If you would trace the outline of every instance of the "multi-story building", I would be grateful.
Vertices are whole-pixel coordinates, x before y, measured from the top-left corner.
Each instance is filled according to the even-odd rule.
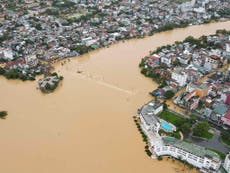
[[[224,164],[223,166],[225,170],[229,173],[230,173],[230,154],[227,154],[225,159]]]
[[[221,164],[221,160],[219,156],[216,153],[205,148],[197,145],[176,139],[175,138],[166,136],[167,137],[162,137],[163,143],[163,145],[154,146],[154,151],[157,156],[168,155],[178,159],[183,160],[194,166],[204,170],[206,170],[210,172],[216,172],[219,168]]]
[[[142,107],[142,108],[139,115],[141,120],[143,129],[147,132],[148,131],[152,131],[156,133],[158,133],[158,131],[160,128],[160,122],[158,118],[154,115],[158,115],[163,109],[163,105],[158,101],[152,101],[150,102]]]
[[[176,81],[179,85],[180,86],[182,86],[180,87],[184,86],[187,82],[188,75],[184,72],[181,71],[181,69],[175,69],[172,73],[172,74],[171,78]]]

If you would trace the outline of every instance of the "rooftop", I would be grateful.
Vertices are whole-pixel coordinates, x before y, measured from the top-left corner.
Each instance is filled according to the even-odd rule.
[[[226,113],[228,109],[226,105],[224,104],[218,104],[220,105],[216,105],[214,109],[214,112],[218,114],[222,115]]]
[[[152,101],[142,107],[141,112],[141,114],[145,121],[148,125],[154,124],[158,122],[160,121],[157,118],[157,117],[154,116],[154,113],[155,109],[156,109],[162,105],[159,101]]]
[[[165,144],[167,145],[171,145],[184,150],[191,153],[195,155],[203,158],[206,157],[211,158],[216,160],[220,160],[220,158],[218,154],[212,151],[200,146],[196,145],[192,143],[190,143],[183,141],[178,140],[175,138],[166,136],[162,138]]]
[[[230,120],[230,110],[228,110],[226,114],[223,116],[227,119]]]

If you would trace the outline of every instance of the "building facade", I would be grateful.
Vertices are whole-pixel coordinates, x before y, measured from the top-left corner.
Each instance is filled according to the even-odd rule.
[[[153,148],[156,155],[159,156],[168,155],[178,159],[183,160],[196,167],[201,168],[199,169],[209,170],[209,172],[216,172],[219,168],[221,164],[221,160],[218,155],[214,152],[206,149],[206,148],[190,143],[178,140],[172,137],[171,137],[165,136],[167,137],[162,137],[163,143],[163,145],[155,146]]]
[[[179,70],[175,69],[172,74],[171,78],[176,81],[179,85],[180,86],[182,87],[183,86],[187,84],[188,75],[184,72],[182,72]]]
[[[230,154],[227,154],[223,165],[224,169],[229,173],[230,173]]]
[[[161,112],[163,111],[163,104],[157,101],[152,101],[147,104],[143,106],[139,114],[140,119],[142,124],[142,128],[143,128],[145,132],[152,131],[157,134],[160,128],[160,122],[158,118],[155,116],[157,115]]]

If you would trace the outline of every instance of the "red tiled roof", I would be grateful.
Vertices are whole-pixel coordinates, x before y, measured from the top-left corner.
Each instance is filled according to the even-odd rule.
[[[215,55],[211,55],[210,58],[216,60],[220,60],[220,57]]]
[[[228,110],[226,114],[225,113],[224,118],[228,119],[229,121],[230,119],[230,110]]]
[[[190,99],[192,95],[197,91],[195,90],[194,90],[190,93],[188,93],[185,97],[186,100]]]
[[[11,61],[7,62],[6,67],[10,67],[15,65],[24,64],[25,64],[25,59],[24,58],[20,58],[14,61]]]

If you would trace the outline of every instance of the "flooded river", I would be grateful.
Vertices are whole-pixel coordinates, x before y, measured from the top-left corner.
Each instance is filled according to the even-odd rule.
[[[31,82],[9,81],[0,77],[0,110],[6,110],[9,114],[6,120],[0,120],[0,172],[9,173],[77,173],[137,173],[141,172],[150,173],[159,173],[191,172],[191,170],[185,171],[181,164],[170,161],[159,161],[150,159],[144,151],[144,144],[139,133],[136,128],[132,118],[139,107],[151,99],[148,93],[157,87],[153,81],[141,75],[138,66],[141,59],[156,47],[182,40],[186,37],[190,35],[197,37],[214,33],[216,29],[230,29],[230,22],[222,22],[190,27],[185,29],[177,29],[173,31],[155,34],[154,36],[136,40],[130,40],[123,43],[114,44],[109,48],[104,48],[71,60],[61,65],[61,63],[56,65],[56,71],[65,77],[63,83],[54,93],[45,95],[38,90],[36,82]],[[82,74],[77,72],[82,70]]]

